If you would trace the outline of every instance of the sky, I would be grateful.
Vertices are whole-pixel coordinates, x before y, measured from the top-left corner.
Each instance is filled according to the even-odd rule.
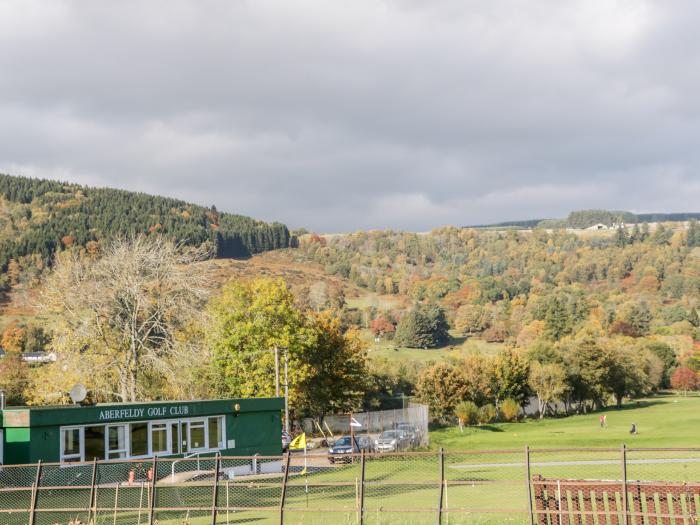
[[[438,226],[489,223],[517,219],[560,217],[575,209],[601,208],[648,212],[700,211],[700,3],[693,0],[473,0],[323,0],[121,1],[0,0],[0,172],[160,194],[325,233],[384,228],[425,231]]]

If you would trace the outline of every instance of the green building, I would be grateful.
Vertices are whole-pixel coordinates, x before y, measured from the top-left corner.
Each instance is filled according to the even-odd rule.
[[[86,406],[16,407],[1,410],[0,449],[0,464],[15,464],[34,463],[38,461],[67,463],[84,461],[174,456],[212,455],[218,452],[225,456],[277,455],[281,453],[281,412],[285,406],[283,398],[258,398],[220,400],[106,404]]]

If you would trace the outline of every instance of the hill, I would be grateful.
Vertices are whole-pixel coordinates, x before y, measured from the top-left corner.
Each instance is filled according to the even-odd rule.
[[[292,238],[286,226],[279,223],[267,223],[245,216],[219,212],[215,207],[207,208],[175,199],[107,188],[95,188],[62,182],[4,175],[0,174],[0,288],[5,288],[23,271],[40,270],[50,264],[51,258],[57,250],[71,246],[90,247],[115,237],[155,232],[181,243],[198,246],[208,243],[220,258],[242,258],[269,250],[288,247]]]
[[[464,227],[469,228],[508,229],[515,228],[522,229],[545,228],[561,228],[584,229],[599,224],[611,227],[621,223],[634,224],[665,222],[682,222],[700,219],[700,213],[694,212],[668,213],[652,213],[636,214],[626,211],[616,211],[592,209],[588,210],[580,210],[571,212],[566,218],[556,219],[532,219],[508,221],[491,224],[483,224]]]

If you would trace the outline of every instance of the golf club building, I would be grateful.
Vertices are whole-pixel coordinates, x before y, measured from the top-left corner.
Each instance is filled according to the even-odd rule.
[[[97,460],[113,460],[159,456],[211,455],[215,454],[248,456],[256,454],[267,455],[281,454],[281,412],[285,406],[283,398],[259,398],[197,401],[180,401],[38,407],[22,407],[6,408],[1,411],[0,446],[0,464],[34,463],[38,461],[66,463]]]

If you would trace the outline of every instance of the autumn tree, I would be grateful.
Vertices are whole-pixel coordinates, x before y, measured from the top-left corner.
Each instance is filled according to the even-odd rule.
[[[671,376],[671,384],[674,389],[683,391],[684,395],[686,395],[688,391],[695,390],[698,385],[698,377],[696,372],[685,367],[678,367]]]
[[[528,381],[530,364],[523,353],[510,349],[501,352],[496,356],[494,364],[494,372],[496,388],[495,396],[498,403],[507,398],[512,399],[521,404],[524,404],[529,394],[529,385]]]
[[[58,320],[52,345],[59,354],[79,354],[84,371],[96,382],[97,398],[132,402],[160,395],[158,385],[163,382],[177,382],[181,368],[208,359],[203,348],[182,341],[177,335],[202,312],[207,293],[202,283],[207,281],[200,266],[194,263],[207,255],[203,251],[183,248],[158,236],[145,237],[141,236],[126,240],[119,240],[106,247],[100,259],[84,258],[73,252],[66,253],[56,261],[56,268],[47,281],[42,300],[43,311]],[[55,387],[67,391],[71,385],[66,384]]]
[[[484,315],[484,309],[481,305],[471,304],[467,304],[460,306],[456,313],[454,324],[456,330],[463,335],[469,335],[474,333],[483,331],[485,322]]]
[[[557,363],[541,364],[536,361],[531,363],[529,381],[529,385],[538,398],[539,412],[540,418],[546,417],[547,413],[550,409],[551,405],[562,398],[567,389],[566,380],[566,373],[563,367]]]
[[[355,328],[343,333],[339,319],[326,312],[309,317],[307,321],[311,334],[307,344],[299,357],[305,373],[299,378],[295,386],[298,391],[298,400],[294,407],[297,412],[321,420],[327,413],[345,413],[359,410],[368,385],[367,379],[368,375],[366,348]]]
[[[464,385],[464,398],[474,402],[478,407],[493,402],[497,389],[495,371],[495,361],[492,357],[487,357],[477,354],[472,354],[455,363],[460,369],[462,378]]]
[[[216,388],[218,395],[237,397],[269,397],[275,395],[275,348],[288,353],[289,367],[290,402],[295,406],[300,395],[298,385],[307,373],[302,358],[314,335],[301,311],[296,307],[293,295],[282,279],[268,279],[261,278],[245,282],[233,280],[225,284],[220,294],[212,299],[209,310],[211,320],[207,330],[207,341],[214,354],[214,364],[218,377]]]
[[[440,420],[452,415],[457,405],[466,398],[467,389],[462,372],[458,367],[447,363],[438,363],[423,370],[418,379],[416,387],[416,396],[429,406],[431,417]]]
[[[0,348],[4,349],[7,352],[17,353],[18,354],[24,351],[25,342],[27,335],[26,329],[20,325],[17,320],[14,320],[8,324],[3,331],[0,337]]]
[[[9,405],[17,405],[22,404],[25,399],[25,391],[29,382],[29,370],[27,364],[22,360],[20,352],[14,351],[8,351],[0,361],[0,390],[4,390],[6,401]]]
[[[370,325],[370,329],[373,334],[378,337],[385,334],[392,334],[395,332],[396,328],[393,323],[384,316],[382,314],[371,321]]]

